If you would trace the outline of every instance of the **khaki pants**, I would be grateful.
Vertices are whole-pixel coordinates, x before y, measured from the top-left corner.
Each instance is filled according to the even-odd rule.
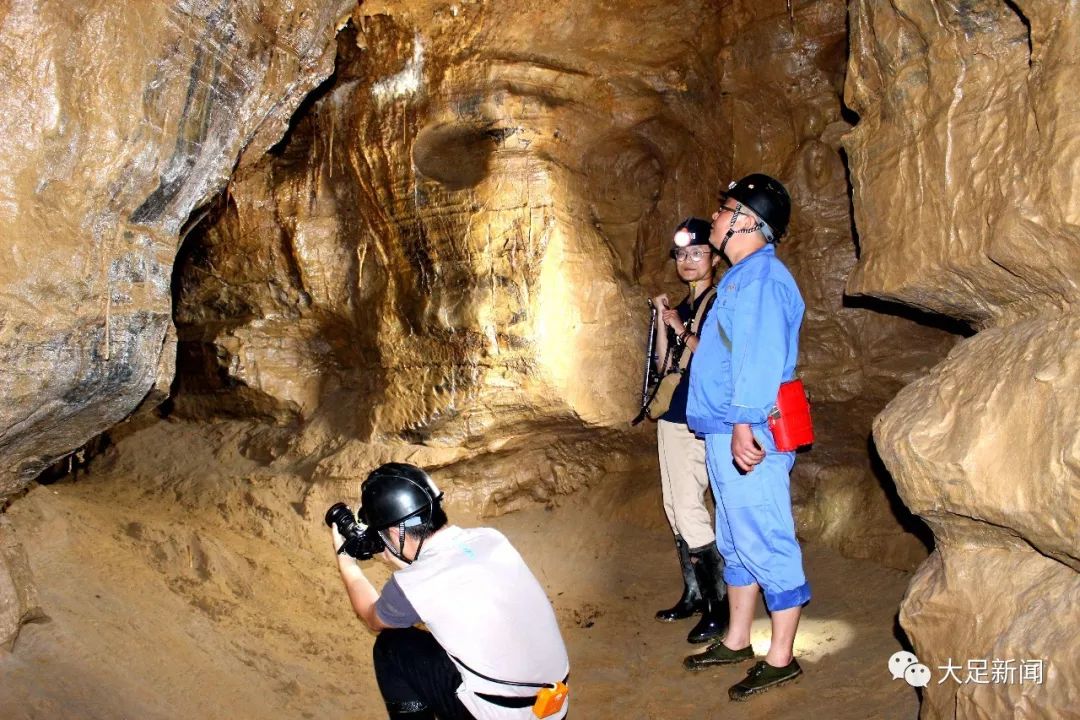
[[[705,444],[703,440],[696,438],[686,425],[659,420],[657,424],[658,448],[664,509],[673,532],[683,538],[692,550],[715,543],[713,514],[706,504],[705,495],[709,482],[705,459]]]

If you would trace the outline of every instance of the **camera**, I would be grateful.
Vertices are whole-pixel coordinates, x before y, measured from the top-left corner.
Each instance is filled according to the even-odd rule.
[[[369,532],[368,528],[357,521],[349,507],[343,503],[336,503],[328,509],[324,519],[327,526],[336,526],[339,532],[346,540],[338,552],[342,552],[358,560],[366,560],[383,551],[385,547],[383,540],[376,532]]]

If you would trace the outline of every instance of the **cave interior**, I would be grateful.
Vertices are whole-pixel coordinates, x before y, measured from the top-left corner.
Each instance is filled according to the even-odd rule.
[[[1080,9],[1001,0],[809,0],[550,3],[408,0],[189,3],[162,1],[144,14],[118,1],[62,13],[17,2],[2,30],[4,56],[38,92],[22,108],[35,122],[0,134],[14,177],[5,190],[0,348],[14,371],[1,383],[6,471],[0,482],[0,716],[90,718],[315,717],[351,708],[363,718],[383,716],[370,658],[374,637],[351,612],[332,561],[323,512],[339,499],[355,504],[361,479],[381,462],[411,462],[429,469],[445,493],[453,523],[499,527],[520,550],[550,596],[572,656],[575,717],[801,716],[812,706],[837,718],[1080,717],[1080,642],[1071,632],[1080,602],[1080,433],[1068,399],[1078,394],[1080,200],[1069,169],[1079,160],[1080,103],[1067,85],[1080,37]],[[795,645],[808,673],[798,684],[737,707],[726,702],[733,672],[685,673],[685,628],[653,623],[653,611],[678,596],[678,567],[660,500],[655,424],[629,425],[638,410],[651,295],[685,293],[669,254],[672,229],[685,216],[710,217],[727,182],[757,170],[780,178],[794,199],[791,228],[777,249],[806,300],[798,364],[813,407],[816,441],[795,460],[790,495],[814,595]],[[1039,663],[1040,675],[937,683],[938,668],[959,661]],[[895,652],[914,652],[935,674],[935,684],[917,690],[887,669]],[[759,607],[753,638],[760,655],[768,640],[768,618]],[[9,87],[0,98],[16,114],[23,91]],[[369,576],[381,585],[390,569],[373,562]]]

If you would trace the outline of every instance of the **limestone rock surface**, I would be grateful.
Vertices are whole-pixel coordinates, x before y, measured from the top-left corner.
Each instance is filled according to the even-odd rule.
[[[1035,308],[1076,305],[1080,260],[1075,230],[1080,223],[1080,193],[1074,180],[1080,147],[1075,141],[1080,115],[1071,85],[1077,69],[1080,11],[1070,3],[981,0],[954,3],[857,0],[851,7],[852,54],[847,78],[846,99],[861,119],[843,142],[851,159],[856,221],[863,242],[861,259],[848,284],[849,292],[883,297],[985,325],[1006,314],[1030,314]]]
[[[643,2],[633,18],[614,6],[583,10],[571,3],[532,8],[512,4],[362,5],[340,38],[336,74],[279,149],[235,177],[213,223],[192,237],[193,250],[179,269],[180,409],[190,414],[245,413],[255,406],[277,420],[327,422],[344,436],[366,439],[398,438],[445,446],[484,443],[527,431],[530,424],[550,417],[597,427],[623,427],[635,412],[647,317],[645,294],[634,284],[644,262],[660,255],[679,206],[704,208],[716,178],[702,122],[713,87],[709,52],[689,51],[676,32],[686,13],[715,16],[709,4]]]
[[[1073,140],[1080,104],[1064,80],[1075,76],[1080,10],[1069,4],[980,0],[966,3],[906,2],[856,2],[851,5],[852,52],[847,85],[848,101],[862,118],[844,141],[850,155],[862,254],[848,290],[939,311],[974,322],[982,331],[960,343],[934,371],[904,389],[875,420],[874,437],[904,502],[933,528],[937,549],[912,581],[899,618],[920,656],[936,674],[923,696],[923,718],[1012,717],[1075,717],[1080,698],[1075,630],[1080,579],[1080,431],[1075,410],[1080,378],[1080,320],[1075,306],[1080,203],[1071,180],[1079,149]],[[1016,676],[983,683],[967,678],[970,661],[1043,662],[1043,682],[1023,682]],[[966,666],[959,682],[937,682],[948,659]]]
[[[170,283],[174,257],[191,212],[216,194],[246,149],[257,158],[282,135],[293,112],[312,87],[333,70],[335,28],[352,3],[345,0],[325,3],[203,1],[66,3],[13,0],[0,8],[0,66],[6,79],[0,93],[0,341],[0,503],[27,485],[40,470],[130,414],[146,398],[153,404],[164,398],[172,381],[175,352]],[[0,637],[11,629],[5,612]]]
[[[1080,316],[1043,314],[1016,324],[990,328],[967,340],[926,377],[901,391],[874,425],[884,459],[898,480],[900,493],[908,507],[924,518],[934,531],[939,549],[911,583],[900,620],[913,639],[919,658],[930,657],[938,668],[950,657],[967,667],[968,659],[1044,661],[1044,682],[1023,684],[1018,675],[1010,682],[936,684],[926,695],[923,717],[1064,717],[1080,703],[1080,679],[1076,672],[1080,652],[1075,633],[1080,585],[1080,425],[1074,408],[1080,399],[1080,366],[1073,351],[1080,345]]]

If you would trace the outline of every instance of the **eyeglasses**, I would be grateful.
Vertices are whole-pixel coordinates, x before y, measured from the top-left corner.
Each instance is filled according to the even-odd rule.
[[[675,253],[675,259],[679,262],[684,262],[688,261],[697,262],[708,256],[709,252],[703,249],[694,249],[692,250],[677,250]]]
[[[735,214],[741,213],[739,209],[728,207],[722,203],[721,205],[715,214],[719,214],[726,211]]]

